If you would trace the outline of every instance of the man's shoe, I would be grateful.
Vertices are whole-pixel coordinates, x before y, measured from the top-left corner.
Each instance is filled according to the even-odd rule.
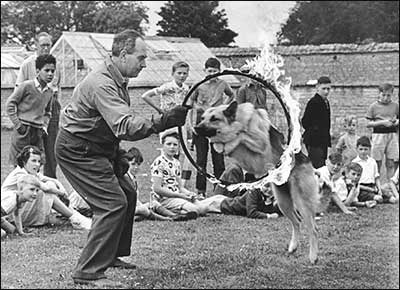
[[[136,269],[137,267],[136,265],[120,260],[122,259],[116,258],[111,266],[111,267],[127,269]]]
[[[89,286],[96,289],[101,289],[110,287],[111,288],[123,288],[127,286],[123,284],[122,283],[105,278],[94,280],[89,280],[83,279],[75,278],[73,279],[75,284],[80,284]]]

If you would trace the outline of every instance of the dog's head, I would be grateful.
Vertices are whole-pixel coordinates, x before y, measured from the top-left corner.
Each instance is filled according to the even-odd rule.
[[[283,135],[272,126],[269,120],[266,110],[260,109],[255,109],[251,103],[245,103],[238,105],[237,102],[232,102],[231,104],[208,108],[202,115],[201,121],[195,128],[196,133],[209,138],[210,142],[214,144],[214,149],[218,152],[223,152],[227,155],[234,150],[238,145],[242,145],[246,146],[248,150],[260,154],[265,154],[274,148],[281,152],[283,140]]]

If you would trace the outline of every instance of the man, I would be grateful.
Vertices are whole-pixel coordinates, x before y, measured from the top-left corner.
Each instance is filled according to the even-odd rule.
[[[85,79],[75,87],[71,101],[61,112],[60,121],[60,129],[56,142],[56,158],[63,173],[72,186],[85,200],[90,206],[94,214],[92,228],[88,235],[88,239],[77,264],[73,277],[75,283],[91,285],[93,288],[120,287],[120,283],[107,279],[104,273],[108,267],[136,268],[136,266],[117,258],[123,256],[129,256],[132,237],[132,226],[137,193],[126,185],[128,183],[115,174],[114,166],[121,162],[119,146],[120,140],[135,141],[146,137],[153,133],[158,133],[168,128],[184,125],[187,109],[179,105],[160,116],[149,121],[133,113],[130,108],[130,99],[127,88],[128,78],[136,77],[146,65],[146,45],[141,35],[133,30],[126,30],[114,36],[111,56],[106,58],[99,68],[89,73]]]
[[[50,89],[53,91],[53,96],[51,112],[51,116],[47,130],[47,134],[43,133],[43,142],[45,154],[44,175],[49,177],[56,178],[56,167],[57,165],[55,157],[54,148],[55,140],[57,135],[59,123],[59,115],[61,106],[57,97],[61,95],[60,78],[60,70],[56,69],[53,80],[49,84]],[[16,82],[16,87],[18,87],[23,81],[36,79],[37,73],[35,65],[36,58],[40,55],[49,54],[52,45],[51,36],[45,32],[40,32],[35,38],[35,42],[37,49],[36,53],[35,53],[23,61],[19,70]]]
[[[316,93],[308,102],[306,106],[302,120],[302,125],[305,130],[303,136],[303,141],[306,147],[310,159],[314,168],[318,168],[324,166],[327,158],[327,153],[328,149],[331,145],[330,127],[331,123],[330,118],[330,107],[328,98],[331,88],[331,81],[327,76],[322,76],[317,80]]]

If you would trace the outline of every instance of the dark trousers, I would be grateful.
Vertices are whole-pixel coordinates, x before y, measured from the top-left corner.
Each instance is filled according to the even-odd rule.
[[[56,101],[53,102],[52,111],[52,116],[49,122],[48,128],[48,135],[43,134],[43,140],[44,150],[46,158],[46,162],[44,164],[43,171],[44,175],[49,177],[56,178],[56,168],[57,164],[55,156],[55,142],[57,135],[59,127],[59,117],[61,106],[57,99]]]
[[[323,166],[325,166],[325,162],[327,158],[327,150],[328,150],[327,146],[321,146],[319,147],[307,145],[306,146],[308,153],[308,157],[309,157],[314,168],[319,168]]]
[[[28,145],[32,145],[38,147],[43,152],[43,144],[42,129],[36,128],[26,124],[27,129],[25,133],[21,135],[14,127],[11,137],[11,142],[9,154],[9,161],[13,166],[17,166],[17,162],[16,159],[17,155],[21,152],[24,147]]]
[[[206,172],[209,145],[211,145],[211,154],[213,166],[214,174],[215,178],[219,178],[224,171],[225,170],[224,157],[222,153],[217,153],[209,142],[207,138],[199,135],[193,134],[193,139],[196,149],[196,163]],[[206,177],[199,172],[198,171],[196,179],[196,189],[199,191],[206,191]]]
[[[93,212],[92,227],[88,235],[86,244],[77,263],[73,277],[81,279],[94,280],[105,277],[104,272],[112,263],[116,256],[129,255],[131,246],[133,217],[136,204],[136,193],[125,179],[117,178],[113,169],[113,162],[118,144],[104,144],[100,145],[80,138],[60,129],[55,146],[56,158],[61,170],[74,189],[83,197],[90,206]]]

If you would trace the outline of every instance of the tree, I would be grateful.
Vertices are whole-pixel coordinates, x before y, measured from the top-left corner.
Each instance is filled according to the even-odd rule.
[[[278,41],[282,44],[295,44],[299,45],[306,44],[339,43],[359,43],[368,41],[385,42],[399,42],[399,1],[298,1],[291,12],[287,22],[283,25],[278,33]]]
[[[144,7],[139,1],[1,1],[1,44],[9,42],[21,43],[29,46],[33,44],[35,34],[41,31],[45,31],[53,36],[53,43],[60,37],[63,31],[77,31],[107,33],[115,33],[127,29],[135,29],[143,34],[142,22],[148,23],[147,7]]]
[[[162,29],[157,31],[157,35],[164,36],[189,37],[194,37],[198,38],[208,47],[212,47],[227,46],[234,41],[234,38],[239,34],[226,27],[228,27],[228,20],[224,9],[217,11],[218,1],[169,1],[162,7],[158,14],[163,18],[157,23]]]

